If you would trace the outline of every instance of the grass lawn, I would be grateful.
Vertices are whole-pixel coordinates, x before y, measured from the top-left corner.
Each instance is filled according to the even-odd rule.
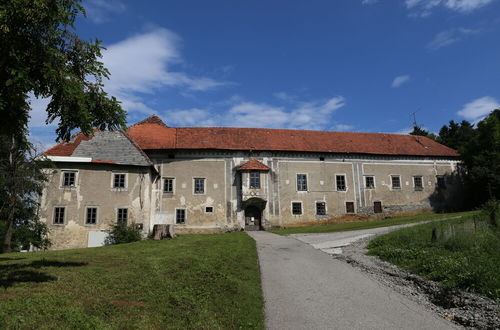
[[[463,212],[459,213],[445,213],[441,214],[431,213],[427,213],[410,216],[404,216],[385,219],[365,221],[328,224],[308,226],[298,227],[293,227],[278,229],[273,229],[268,231],[278,234],[283,235],[302,233],[320,233],[335,232],[366,229],[411,223],[424,221],[437,220],[452,217],[472,214],[475,212]]]
[[[472,216],[468,215],[458,219],[448,220],[401,229],[376,238],[368,244],[369,254],[378,256],[382,259],[397,265],[404,269],[441,283],[444,288],[458,288],[473,292],[479,293],[500,301],[500,228],[491,227],[484,218],[477,216],[477,221],[472,221]],[[435,238],[433,241],[433,228],[435,228]]]
[[[215,235],[187,235],[166,241],[145,241],[107,247],[34,253],[0,254],[0,329],[20,328],[101,329],[164,329],[218,329],[263,328],[263,302],[260,284],[260,274],[255,241],[243,233],[230,233]]]

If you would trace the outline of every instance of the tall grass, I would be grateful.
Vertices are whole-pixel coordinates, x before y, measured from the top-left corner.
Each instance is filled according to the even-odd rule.
[[[448,289],[459,288],[471,292],[482,294],[500,301],[500,229],[489,224],[486,215],[468,215],[460,218],[438,222],[434,222],[398,230],[376,238],[368,244],[369,254],[378,256],[382,259],[397,265],[409,271],[423,276],[431,280],[439,282],[443,287]]]

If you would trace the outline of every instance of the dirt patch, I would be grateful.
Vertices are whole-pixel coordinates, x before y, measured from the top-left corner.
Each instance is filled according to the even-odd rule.
[[[470,329],[500,329],[500,303],[486,297],[458,290],[444,290],[436,283],[401,269],[374,256],[367,256],[365,248],[371,237],[358,241],[349,246],[343,248],[343,254],[335,257],[361,270],[384,285],[389,287],[453,322]]]
[[[314,225],[324,225],[340,223],[353,222],[364,222],[385,219],[398,217],[409,216],[431,212],[429,209],[421,209],[419,210],[411,211],[387,214],[376,214],[367,216],[363,215],[354,214],[331,218],[323,220],[318,220],[288,224],[282,228],[287,228],[302,227]]]

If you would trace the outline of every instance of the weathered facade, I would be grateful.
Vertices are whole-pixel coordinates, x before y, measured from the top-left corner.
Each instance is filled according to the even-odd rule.
[[[127,132],[96,132],[92,137],[76,136],[68,143],[62,143],[47,151],[46,155],[54,160],[58,170],[43,193],[40,214],[50,227],[54,249],[100,245],[110,225],[120,222],[140,225],[145,235],[157,224],[165,223],[176,224],[176,232],[181,233],[260,229],[302,222],[311,222],[352,213],[362,214],[385,213],[442,207],[458,199],[450,197],[458,193],[455,177],[459,156],[455,151],[423,137],[382,134],[321,132],[309,131],[232,128],[171,128],[154,116],[129,128]]]

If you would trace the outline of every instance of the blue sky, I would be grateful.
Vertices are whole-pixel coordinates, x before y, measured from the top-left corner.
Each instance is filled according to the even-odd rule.
[[[106,90],[117,97],[128,112],[128,123],[132,124],[152,114],[158,114],[169,126],[228,126],[284,128],[347,131],[407,133],[411,124],[410,113],[417,111],[417,122],[434,133],[451,119],[477,121],[500,104],[500,0],[405,0],[226,1],[154,1],[88,0],[83,3],[89,16],[77,20],[77,31],[83,39],[99,38],[107,48],[102,59],[113,75],[106,83]],[[45,146],[53,143],[55,126],[46,126],[44,108],[48,100],[32,100],[32,118],[30,126],[32,138]]]

